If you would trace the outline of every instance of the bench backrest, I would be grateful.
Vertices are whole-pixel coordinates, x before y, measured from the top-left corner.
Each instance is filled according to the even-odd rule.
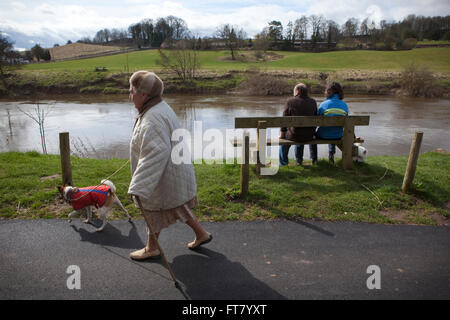
[[[258,128],[258,122],[264,121],[264,128],[279,127],[303,127],[326,126],[345,126],[346,122],[352,122],[352,125],[369,125],[370,116],[285,116],[283,117],[241,117],[235,118],[235,128]]]

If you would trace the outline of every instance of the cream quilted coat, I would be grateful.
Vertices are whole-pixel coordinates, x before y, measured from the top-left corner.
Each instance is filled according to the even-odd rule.
[[[137,122],[133,132],[130,144],[130,156],[132,179],[127,193],[139,196],[145,210],[163,210],[175,208],[194,198],[196,194],[196,184],[194,172],[192,164],[174,164],[171,159],[171,150],[179,141],[171,141],[172,132],[181,126],[172,108],[164,101],[162,101],[149,109]]]

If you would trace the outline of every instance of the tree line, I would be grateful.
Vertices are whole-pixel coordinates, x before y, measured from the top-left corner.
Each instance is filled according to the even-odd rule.
[[[292,50],[296,44],[309,50],[319,44],[331,47],[337,44],[349,48],[363,48],[388,50],[395,49],[409,49],[415,46],[417,41],[430,40],[450,40],[450,16],[440,17],[427,17],[411,15],[399,22],[389,22],[385,20],[381,20],[378,25],[375,21],[368,18],[361,21],[355,18],[350,18],[341,25],[332,20],[328,20],[322,15],[313,15],[309,16],[302,16],[294,21],[289,21],[284,28],[280,21],[271,21],[261,32],[256,35],[254,40],[260,42],[263,47],[276,48],[280,50]]]
[[[441,16],[429,17],[410,15],[400,22],[383,20],[377,22],[368,18],[361,21],[355,18],[350,18],[341,25],[321,15],[304,15],[293,21],[289,21],[284,27],[281,21],[272,20],[252,39],[245,39],[247,33],[240,27],[227,24],[219,26],[215,32],[209,36],[201,37],[195,37],[183,19],[173,16],[155,19],[145,19],[137,23],[132,24],[126,29],[100,29],[92,39],[87,37],[80,40],[80,42],[102,44],[130,44],[140,47],[159,47],[165,42],[169,43],[182,39],[194,39],[196,49],[212,49],[211,43],[218,38],[225,42],[229,41],[252,47],[256,41],[256,46],[265,49],[291,50],[297,45],[305,45],[306,50],[318,44],[340,44],[345,47],[361,48],[361,44],[367,48],[388,50],[403,48],[405,40],[410,39],[421,41],[426,39],[433,40],[450,40],[450,16]],[[230,45],[222,42],[222,45],[227,47]]]
[[[107,29],[107,28],[97,31],[93,38],[86,37],[80,40],[79,42],[99,44],[107,44],[111,43],[122,44],[133,44],[140,48],[141,47],[159,47],[164,41],[169,40],[175,41],[192,37],[191,33],[185,21],[182,19],[171,15],[164,18],[162,17],[155,20],[151,19],[145,19],[137,23],[132,24],[126,29]]]

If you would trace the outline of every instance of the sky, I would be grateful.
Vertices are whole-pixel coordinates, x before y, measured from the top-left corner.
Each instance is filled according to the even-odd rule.
[[[56,43],[63,45],[69,40],[74,42],[84,37],[93,37],[98,30],[105,28],[125,28],[146,18],[155,19],[172,15],[184,19],[195,36],[211,36],[220,25],[228,23],[242,27],[250,38],[262,30],[272,20],[281,21],[284,27],[289,21],[294,21],[304,15],[321,14],[341,25],[349,18],[354,17],[361,21],[367,17],[378,23],[380,20],[399,21],[411,14],[427,16],[441,16],[450,15],[450,0],[383,0],[379,1],[357,0],[284,0],[272,1],[256,0],[246,1],[242,0],[212,1],[200,0],[196,1],[190,0],[80,0],[76,1],[70,0],[59,1],[45,0],[0,0],[0,32],[12,40],[16,49],[29,49],[37,43],[44,47],[52,47]]]

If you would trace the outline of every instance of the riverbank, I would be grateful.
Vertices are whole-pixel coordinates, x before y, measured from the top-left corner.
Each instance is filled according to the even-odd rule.
[[[239,183],[240,166],[236,164],[232,165],[194,165],[200,205],[194,210],[199,219],[203,221],[294,219],[298,218],[328,221],[353,221],[388,224],[397,223],[435,225],[449,225],[450,213],[450,187],[447,183],[450,179],[450,155],[445,153],[429,152],[420,156],[414,184],[414,192],[410,194],[403,194],[400,190],[408,157],[392,157],[386,156],[368,157],[365,163],[355,165],[355,170],[346,171],[341,168],[339,159],[336,167],[329,164],[325,159],[321,159],[316,167],[307,163],[300,167],[292,165],[281,168],[275,176],[260,177],[251,172],[249,189],[250,193],[245,201],[237,198]],[[20,153],[19,152],[0,153],[0,218],[5,219],[25,219],[58,218],[65,219],[72,208],[59,200],[56,188],[60,183],[60,158],[55,155],[43,155],[36,152]],[[78,186],[94,185],[121,166],[125,160],[121,159],[101,160],[72,157],[73,181]],[[112,178],[118,190],[118,196],[134,218],[141,217],[126,193],[130,179],[130,171],[125,169]],[[121,212],[116,209],[112,218],[125,219]]]
[[[290,95],[295,84],[301,82],[307,84],[312,94],[322,94],[328,81],[336,81],[342,83],[346,94],[375,95],[401,95],[400,84],[400,72],[391,72],[351,70],[326,72],[305,71],[269,70],[250,69],[243,71],[233,70],[225,72],[200,71],[197,78],[190,82],[183,82],[177,79],[171,74],[156,70],[165,83],[165,93],[198,94],[208,94],[241,93],[255,95]],[[57,94],[83,94],[87,95],[108,94],[128,94],[130,73],[121,72],[117,73],[86,71],[29,71],[19,70],[10,74],[7,79],[7,88],[0,84],[0,97],[35,96]],[[450,77],[440,74],[436,74],[436,96],[450,98]],[[259,83],[264,80],[265,87],[258,91],[252,90],[255,82]]]
[[[449,48],[427,48],[401,51],[374,51],[362,50],[315,53],[292,52],[284,51],[267,52],[268,59],[255,60],[253,51],[239,52],[237,61],[230,60],[228,51],[198,51],[199,66],[195,80],[183,83],[172,74],[163,71],[158,63],[160,58],[157,50],[140,51],[103,57],[65,61],[24,65],[20,70],[10,71],[4,80],[0,82],[0,96],[30,96],[40,94],[122,94],[128,92],[128,79],[133,72],[142,69],[155,71],[165,81],[165,93],[212,94],[249,91],[245,83],[251,82],[254,77],[260,75],[271,78],[269,82],[276,86],[253,94],[260,95],[283,95],[292,93],[292,87],[299,82],[306,82],[313,94],[322,94],[326,83],[330,81],[337,81],[343,84],[345,92],[351,94],[386,95],[400,94],[400,73],[408,65],[426,66],[433,75],[435,82],[435,96],[450,97],[450,65],[448,59]]]

